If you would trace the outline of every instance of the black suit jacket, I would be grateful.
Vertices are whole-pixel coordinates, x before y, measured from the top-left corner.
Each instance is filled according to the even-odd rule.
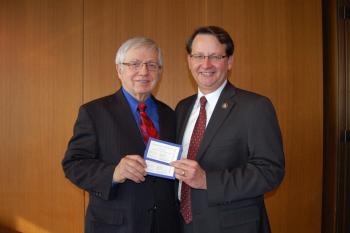
[[[178,233],[178,212],[176,206],[174,187],[174,181],[148,176],[145,182],[138,184],[128,180],[121,184],[112,185],[112,179],[115,167],[124,156],[130,154],[143,155],[145,150],[143,139],[126,99],[121,90],[113,95],[101,98],[81,106],[74,128],[74,134],[70,141],[62,164],[66,177],[79,187],[89,192],[89,203],[86,214],[85,223],[85,233],[92,233],[147,233],[151,230],[152,216],[155,216],[159,232]],[[160,134],[161,140],[175,141],[175,112],[162,102],[155,100],[158,106]]]
[[[191,200],[193,216],[194,233],[217,233],[224,232],[247,233],[269,233],[270,229],[263,198],[264,193],[270,191],[280,184],[284,175],[284,158],[281,135],[274,109],[270,101],[265,97],[236,88],[228,82],[219,98],[205,132],[196,159],[202,168],[206,171],[207,181],[207,190],[191,189]],[[181,144],[187,122],[197,97],[194,95],[181,101],[176,107],[177,123],[177,142]]]

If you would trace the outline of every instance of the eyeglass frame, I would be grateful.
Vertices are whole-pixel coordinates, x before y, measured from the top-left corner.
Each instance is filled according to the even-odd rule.
[[[160,69],[161,67],[161,65],[159,63],[155,62],[123,62],[122,65],[125,65],[130,69],[134,71],[140,71],[142,69],[143,65],[146,65],[146,69],[149,71],[156,71]],[[149,68],[153,66],[149,66],[152,65],[154,65],[154,70],[153,68]]]
[[[225,58],[230,56],[227,55],[214,55],[216,54],[205,56],[206,55],[196,54],[191,54],[189,55],[191,59],[192,59],[196,62],[204,62],[206,58],[211,62],[220,62]]]

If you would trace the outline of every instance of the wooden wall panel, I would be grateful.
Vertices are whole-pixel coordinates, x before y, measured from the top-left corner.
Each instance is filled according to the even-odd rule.
[[[187,96],[195,91],[195,84],[188,74],[185,49],[185,40],[195,27],[202,24],[205,19],[205,6],[202,5],[203,1],[197,0],[188,1],[184,0],[174,1],[152,0],[145,1],[133,0],[121,0],[117,1],[109,0],[100,1],[90,0],[85,0],[85,28],[84,33],[85,37],[84,88],[84,102],[113,92],[118,89],[120,85],[115,69],[114,61],[116,52],[119,46],[130,37],[139,36],[147,36],[155,40],[162,47],[164,55],[164,68],[160,84],[155,93],[161,99],[166,100],[168,104],[174,107],[178,101],[180,96]],[[179,82],[182,82],[179,88]]]
[[[277,191],[267,195],[267,203],[274,232],[291,232],[321,232],[322,184],[323,152],[323,88],[322,59],[322,9],[320,1],[281,1],[277,0],[263,1],[235,1],[223,0],[223,26],[228,29],[235,39],[236,46],[235,61],[230,79],[236,85],[246,89],[255,91],[270,97],[276,108],[283,135],[286,160],[286,176],[282,185]]]
[[[82,11],[83,1],[39,1],[1,0],[0,5],[0,102],[0,143],[0,225],[22,232],[30,233],[53,232],[82,232],[83,226],[82,219],[84,208],[82,196],[83,192],[71,185],[64,177],[60,163],[62,159],[72,127],[77,107],[81,104],[82,96]]]

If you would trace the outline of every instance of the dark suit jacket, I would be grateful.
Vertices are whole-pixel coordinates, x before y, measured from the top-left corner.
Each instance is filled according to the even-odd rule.
[[[207,190],[191,189],[191,200],[193,216],[194,233],[217,233],[224,232],[247,233],[269,233],[270,229],[263,198],[264,193],[270,191],[280,184],[284,175],[284,156],[280,130],[273,106],[267,98],[259,95],[236,88],[228,82],[220,96],[205,132],[196,159],[202,168],[206,171],[207,181]],[[181,101],[176,107],[177,123],[177,142],[181,144],[186,125],[197,96],[193,95]]]
[[[130,154],[144,155],[145,146],[141,134],[126,99],[120,90],[113,95],[101,98],[81,106],[74,128],[74,134],[70,141],[62,164],[66,177],[79,187],[89,192],[89,204],[87,210],[85,222],[85,233],[146,233],[150,232],[153,214],[155,216],[159,232],[178,233],[178,215],[175,198],[174,181],[148,176],[145,182],[138,184],[128,180],[121,184],[112,185],[112,179],[115,167],[124,156]],[[160,134],[161,140],[175,141],[175,112],[162,102],[155,100],[158,106]]]

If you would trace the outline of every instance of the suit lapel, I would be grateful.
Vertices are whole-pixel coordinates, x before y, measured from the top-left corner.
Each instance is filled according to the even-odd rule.
[[[144,144],[143,139],[137,124],[135,121],[134,117],[125,97],[124,96],[121,89],[119,89],[112,97],[106,106],[118,123],[118,127],[123,127],[126,129],[122,132],[125,132],[129,134],[129,138],[135,138],[135,146],[139,147],[140,146],[144,146]],[[139,135],[136,138],[135,135]]]
[[[221,94],[215,107],[212,115],[206,129],[198,152],[196,158],[197,161],[200,161],[204,155],[204,153],[207,148],[216,134],[220,129],[225,120],[234,107],[235,105],[235,101],[234,103],[233,97],[235,93],[235,88],[228,82]]]
[[[151,97],[157,105],[159,120],[159,131],[158,133],[160,138],[166,138],[165,132],[166,133],[167,131],[167,118],[166,113],[163,109],[163,107],[156,98],[152,95]]]
[[[183,111],[176,115],[179,118],[177,122],[178,124],[177,129],[178,127],[177,138],[177,143],[181,144],[183,139],[183,136],[185,132],[186,126],[192,111],[194,105],[197,97],[197,95],[194,95],[190,97],[190,98],[184,105]]]

